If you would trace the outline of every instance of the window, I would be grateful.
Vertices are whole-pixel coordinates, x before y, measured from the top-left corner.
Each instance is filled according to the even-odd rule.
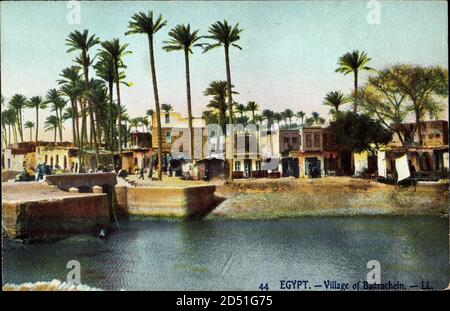
[[[312,135],[310,134],[306,134],[305,138],[306,140],[306,147],[310,148],[311,146],[312,148]]]
[[[289,137],[284,137],[284,143],[289,143]]]
[[[240,171],[240,163],[241,165],[240,161],[236,161],[235,164],[235,171]]]
[[[256,170],[261,170],[261,161],[256,161]]]
[[[438,133],[439,134],[435,134],[435,138],[439,138],[438,139],[440,138],[440,134]]]
[[[56,155],[56,165],[59,165],[59,155]]]
[[[48,155],[45,155],[45,161],[43,162],[47,163],[48,161]]]
[[[297,137],[292,137],[292,143],[295,143],[293,144],[297,143]]]
[[[170,123],[170,115],[169,114],[165,114],[165,122],[166,124]]]
[[[301,138],[301,135],[299,135],[299,145],[301,145],[301,140],[302,142]]]
[[[167,143],[171,143],[171,135],[170,131],[166,131],[165,134],[165,142]]]
[[[315,133],[314,136],[314,147],[320,147],[320,135],[319,133]]]

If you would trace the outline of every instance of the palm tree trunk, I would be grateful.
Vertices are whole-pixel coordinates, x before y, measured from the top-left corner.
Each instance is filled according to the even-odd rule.
[[[84,155],[83,157],[84,151],[84,147],[85,143],[87,140],[87,132],[86,111],[86,100],[83,98],[80,103],[81,107],[82,118],[81,123],[81,133],[79,153],[79,164],[80,170],[83,165],[84,168]]]
[[[8,145],[12,144],[11,143],[11,126],[12,125],[8,124]]]
[[[5,145],[5,147],[8,146],[8,142],[7,137],[6,128],[5,124],[2,124],[2,139]]]
[[[188,119],[190,135],[190,153],[191,159],[193,162],[194,158],[194,133],[192,115],[192,110],[190,81],[189,50],[185,49],[184,53],[185,57],[185,65],[186,87],[187,101],[188,115]]]
[[[17,110],[17,114],[16,112],[17,118],[17,129],[21,142],[23,142],[23,133],[21,129],[22,129],[21,120],[22,118],[20,110]]]
[[[54,142],[56,145],[57,133],[57,127],[58,129],[57,124],[54,129]]]
[[[120,90],[119,85],[120,85],[118,76],[119,77],[118,65],[119,64],[115,63],[115,70],[117,79],[116,80],[116,86],[117,102],[119,114],[118,115],[118,135],[119,153],[120,161],[122,161],[122,135],[121,116],[120,111],[121,105],[120,94]]]
[[[89,112],[90,120],[90,131],[93,139],[95,152],[96,163],[97,167],[100,164],[99,157],[98,145],[95,130],[94,113],[93,109],[93,105],[90,99],[89,98],[87,99]],[[88,66],[85,65],[83,69],[84,69],[85,85],[87,91],[88,88],[89,77],[88,70]],[[86,59],[86,55],[84,55],[84,59]]]
[[[13,129],[14,142],[17,143],[18,141],[18,137],[17,133],[18,129],[17,128],[17,124],[14,124]]]
[[[225,45],[225,61],[226,65],[227,85],[228,85],[227,90],[228,101],[229,111],[229,120],[231,129],[231,133],[230,144],[232,147],[231,154],[231,158],[229,161],[229,181],[233,181],[233,173],[234,167],[233,169],[234,149],[234,133],[232,125],[233,125],[233,109],[232,105],[233,101],[232,102],[231,79],[231,74],[230,65],[229,54],[229,50],[227,45]]]
[[[39,121],[39,106],[37,106],[36,109],[36,124],[35,139],[36,143],[38,141],[38,137]]]
[[[64,141],[63,140],[62,128],[63,128],[62,109],[60,109],[59,114],[60,115],[58,127],[59,128],[59,132],[60,142]]]
[[[30,136],[29,140],[31,143],[32,139],[32,127],[30,127]]]
[[[22,111],[20,108],[19,112],[20,120],[20,129],[19,127],[21,140],[22,142],[24,141],[23,136],[23,120]]]
[[[353,110],[354,113],[357,113],[357,109],[358,103],[357,104],[358,98],[358,87],[357,89],[358,81],[358,71],[354,71],[354,94],[355,98]]]
[[[112,80],[110,81],[109,82],[109,99],[110,103],[109,108],[109,146],[112,154],[114,150],[113,141],[113,132],[115,121],[114,119],[113,121],[113,113],[112,115],[113,109],[113,80]],[[120,110],[119,113],[120,115]]]
[[[151,34],[149,34],[148,37],[150,57],[151,70],[152,78],[152,82],[154,93],[157,127],[158,149],[158,179],[162,181],[162,133],[160,115],[160,108],[158,90],[156,77],[156,73],[154,57],[153,38]]]

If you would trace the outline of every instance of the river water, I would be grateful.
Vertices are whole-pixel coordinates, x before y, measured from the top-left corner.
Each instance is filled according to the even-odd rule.
[[[86,285],[109,290],[257,290],[261,283],[267,283],[271,290],[280,289],[282,280],[308,280],[310,289],[322,289],[326,280],[354,283],[358,281],[364,281],[369,270],[366,266],[369,260],[378,260],[381,265],[381,282],[400,282],[408,289],[418,289],[412,286],[425,284],[436,289],[446,288],[449,282],[449,256],[448,219],[432,216],[401,217],[397,216],[372,217],[311,217],[264,221],[210,220],[187,222],[149,221],[121,221],[119,230],[115,229],[109,233],[105,240],[82,235],[51,242],[26,244],[3,239],[3,283],[17,283],[55,280],[65,280],[69,270],[65,267],[69,260],[78,260],[81,265],[81,282]]]

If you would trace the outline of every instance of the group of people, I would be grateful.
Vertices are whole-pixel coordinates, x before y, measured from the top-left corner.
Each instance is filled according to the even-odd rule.
[[[43,179],[45,175],[51,175],[52,173],[51,168],[45,161],[44,164],[39,164],[36,166],[35,173],[35,181],[38,181]]]

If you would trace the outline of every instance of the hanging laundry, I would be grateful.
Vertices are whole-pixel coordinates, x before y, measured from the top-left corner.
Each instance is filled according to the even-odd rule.
[[[385,151],[378,151],[377,163],[378,167],[378,175],[386,178],[386,156]]]
[[[398,182],[409,177],[410,177],[410,171],[409,169],[407,155],[403,155],[395,160],[395,165],[397,172],[398,179],[397,182]]]

